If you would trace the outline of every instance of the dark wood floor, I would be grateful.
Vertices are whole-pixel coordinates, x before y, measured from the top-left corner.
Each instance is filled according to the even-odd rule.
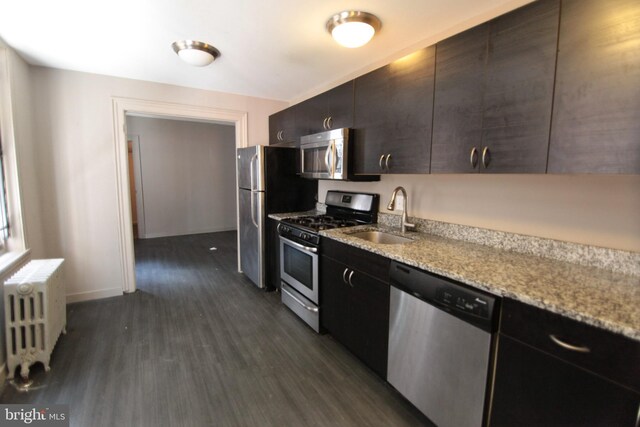
[[[6,385],[0,403],[70,404],[71,426],[425,426],[429,422],[389,386],[370,371],[328,335],[317,335],[279,302],[279,294],[262,292],[236,271],[236,232],[209,234],[142,240],[136,242],[136,268],[138,292],[125,296],[68,305],[68,334],[61,338],[53,354],[50,372],[45,374],[39,366],[31,372],[39,388],[20,394],[10,385]]]

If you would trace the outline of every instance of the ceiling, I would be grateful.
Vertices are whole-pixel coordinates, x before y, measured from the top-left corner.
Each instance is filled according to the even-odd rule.
[[[83,0],[0,0],[0,36],[30,64],[176,85],[288,101],[342,80],[421,42],[431,42],[526,3],[531,0],[325,0],[112,0],[99,2]],[[382,20],[382,29],[372,42],[360,49],[346,49],[335,43],[325,29],[325,23],[330,16],[347,8],[375,13]],[[171,48],[171,43],[183,39],[193,39],[213,44],[223,55],[208,67],[192,67],[180,61]]]

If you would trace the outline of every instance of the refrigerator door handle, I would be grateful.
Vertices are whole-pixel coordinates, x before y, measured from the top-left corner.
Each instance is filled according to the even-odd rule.
[[[252,192],[255,191],[254,186],[254,161],[257,159],[258,155],[257,153],[251,157],[250,164],[250,189]],[[252,211],[252,218],[253,216],[253,209]],[[252,202],[253,204],[253,200],[252,198]]]
[[[256,221],[254,213],[255,213],[255,207],[254,198],[258,193],[251,191],[250,194],[250,203],[251,217],[252,223],[253,223],[255,227],[259,229],[259,225]]]

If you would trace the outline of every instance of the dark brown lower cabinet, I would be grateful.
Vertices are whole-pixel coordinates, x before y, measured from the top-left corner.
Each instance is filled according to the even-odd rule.
[[[490,426],[620,426],[637,427],[640,405],[640,342],[557,314],[510,299],[505,297],[502,306],[502,315],[497,350],[497,359]]]
[[[621,426],[636,427],[640,401],[640,395],[628,389],[590,372],[507,336],[500,335],[499,340],[493,401],[490,425],[495,427],[560,426],[600,426],[605,427]]]
[[[388,337],[389,307],[389,284],[381,281],[333,259],[323,256],[321,260],[321,324],[323,328],[329,331],[334,338],[342,344],[382,378],[386,378]]]

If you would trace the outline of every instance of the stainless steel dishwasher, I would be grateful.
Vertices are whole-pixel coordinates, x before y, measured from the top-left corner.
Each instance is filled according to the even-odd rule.
[[[486,422],[486,402],[489,380],[489,370],[492,353],[492,343],[497,325],[498,297],[472,289],[457,283],[393,261],[391,267],[390,319],[387,381],[439,427],[483,426]]]

